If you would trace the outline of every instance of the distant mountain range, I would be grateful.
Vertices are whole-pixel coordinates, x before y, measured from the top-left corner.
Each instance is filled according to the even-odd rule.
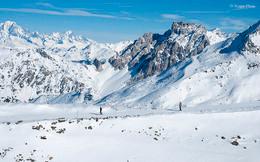
[[[62,103],[76,103],[97,104],[115,107],[148,108],[169,108],[177,105],[180,101],[189,106],[208,103],[215,104],[235,103],[260,100],[260,89],[257,88],[260,78],[260,21],[241,33],[226,34],[218,29],[208,31],[204,26],[198,24],[181,22],[174,22],[169,30],[162,34],[147,33],[134,41],[128,41],[111,44],[98,43],[89,39],[75,35],[71,32],[46,34],[42,34],[25,30],[14,22],[8,21],[0,24],[0,102],[7,103],[47,103],[51,104]]]

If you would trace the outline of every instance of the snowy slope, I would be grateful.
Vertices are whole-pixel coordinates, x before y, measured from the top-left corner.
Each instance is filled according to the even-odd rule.
[[[210,41],[211,46],[212,45],[223,41],[227,39],[228,37],[228,35],[221,31],[221,30],[217,28],[212,30],[207,31],[207,35]]]
[[[208,48],[206,52],[200,55],[187,60],[177,66],[173,67],[161,75],[150,78],[127,87],[101,100],[101,103],[105,102],[106,103],[115,104],[115,107],[121,105],[128,107],[141,107],[164,108],[170,108],[175,105],[176,105],[181,101],[188,106],[194,106],[200,104],[217,104],[236,103],[250,101],[256,101],[260,99],[260,91],[259,91],[253,87],[257,87],[260,74],[258,68],[260,59],[260,55],[248,55],[242,56],[237,54],[229,55],[221,55],[213,48]],[[123,99],[120,101],[116,100],[119,98]]]
[[[104,116],[96,115],[81,107],[68,108],[46,105],[34,105],[30,108],[28,105],[12,107],[0,106],[0,111],[8,109],[15,110],[10,113],[6,112],[6,119],[1,119],[0,130],[0,161],[9,162],[20,160],[30,161],[34,160],[39,161],[52,161],[56,162],[71,161],[83,162],[88,161],[96,161],[100,162],[107,161],[129,161],[140,162],[147,161],[152,162],[167,161],[198,161],[217,162],[222,161],[239,162],[243,162],[247,161],[254,162],[258,161],[260,146],[260,128],[259,130],[260,119],[259,102],[239,110],[237,105],[230,105],[224,109],[225,105],[218,106],[213,110],[225,109],[232,107],[237,112],[199,113],[174,113],[170,111],[163,114],[130,117],[131,112],[126,112],[118,117],[120,111],[116,112],[109,110],[104,112]],[[48,120],[22,121],[22,119],[28,120],[34,116],[30,115],[32,111],[49,117],[53,114],[59,114],[58,117],[68,116],[63,118]],[[75,118],[67,115],[80,114],[78,117],[89,114],[89,118],[82,118],[72,119]],[[150,110],[145,113],[155,113]],[[24,111],[24,116],[20,113]]]
[[[0,102],[9,103],[0,105],[0,161],[6,162],[19,161],[53,161],[57,162],[70,161],[84,162],[89,161],[144,161],[154,162],[165,161],[204,161],[211,162],[228,161],[255,162],[259,161],[260,139],[260,89],[259,91],[260,69],[260,21],[242,33],[228,35],[218,30],[207,31],[205,27],[190,23],[174,23],[171,28],[163,34],[156,34],[148,33],[133,42],[122,42],[114,44],[103,44],[75,35],[71,32],[46,34],[34,33],[27,31],[13,22],[8,21],[0,25]],[[178,111],[179,102],[183,103],[182,112]],[[99,107],[103,106],[103,115],[99,114]]]
[[[1,24],[0,33],[5,36],[1,37],[0,60],[1,75],[0,80],[0,102],[14,102],[55,103],[87,103],[117,107],[167,109],[175,106],[180,102],[189,107],[205,104],[215,105],[256,101],[260,99],[260,91],[256,89],[260,77],[259,68],[260,63],[259,46],[259,21],[245,31],[237,35],[233,34],[228,35],[218,30],[207,31],[205,27],[196,24],[179,22],[173,23],[172,27],[163,34],[147,33],[132,43],[128,41],[115,44],[103,44],[75,35],[70,32],[63,33],[54,33],[49,35],[29,32],[13,22],[6,22]]]

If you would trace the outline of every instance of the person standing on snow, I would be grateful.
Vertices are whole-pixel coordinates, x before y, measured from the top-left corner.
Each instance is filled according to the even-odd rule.
[[[182,102],[180,102],[179,105],[179,111],[182,111]]]
[[[102,115],[102,106],[100,106],[100,115]]]

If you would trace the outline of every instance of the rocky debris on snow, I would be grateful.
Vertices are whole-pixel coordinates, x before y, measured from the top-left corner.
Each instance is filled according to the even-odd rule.
[[[94,128],[91,126],[87,126],[89,127],[85,127],[85,129],[92,130]]]
[[[14,149],[11,147],[7,147],[9,148],[5,148],[1,150],[0,151],[0,158],[4,158],[7,154],[9,152]]]
[[[157,129],[150,126],[150,127],[147,128],[149,129],[144,129],[136,131],[129,130],[123,129],[122,128],[121,133],[132,133],[132,132],[136,133],[140,135],[140,134],[144,134],[144,135],[148,136],[157,141],[160,140],[164,140],[166,138],[165,135],[164,129],[163,127],[157,128]]]
[[[48,157],[49,160],[53,160],[53,157],[51,156]]]
[[[38,124],[40,125],[32,126],[32,129],[36,130],[45,129],[43,126],[44,125]]]
[[[238,146],[239,144],[239,142],[235,140],[230,143],[233,145]]]
[[[59,118],[58,121],[59,123],[64,122],[67,120],[64,118]]]
[[[40,139],[45,140],[48,138],[45,136],[40,136]]]
[[[17,125],[23,122],[24,121],[20,120],[18,121],[14,124],[18,124]]]
[[[248,69],[255,69],[259,68],[260,64],[260,63],[253,62],[246,64],[248,65]]]
[[[27,158],[26,161],[31,162],[35,162],[36,160],[31,158]]]
[[[51,126],[51,129],[54,130],[58,127],[55,126]]]
[[[55,132],[61,134],[64,133],[65,133],[66,128],[63,128],[58,130]]]
[[[57,121],[54,121],[50,124],[52,125],[56,125],[57,123]]]
[[[35,149],[31,151],[28,153],[24,153],[26,154],[19,153],[15,155],[14,160],[17,162],[30,162],[43,161],[45,162],[50,161],[54,159],[54,157],[50,155],[43,155],[39,154],[36,156],[37,152],[36,154],[37,149],[36,151]],[[38,158],[35,157],[37,157],[38,155]]]
[[[24,160],[24,156],[21,154],[17,154],[15,158],[15,161],[18,162],[23,162]]]

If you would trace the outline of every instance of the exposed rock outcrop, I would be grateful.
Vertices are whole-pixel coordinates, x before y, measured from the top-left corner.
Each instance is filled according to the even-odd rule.
[[[132,44],[127,47],[120,55],[117,55],[109,59],[109,63],[117,69],[123,69],[126,65],[128,68],[131,72],[133,79],[142,79],[163,71],[174,65],[179,62],[194,55],[201,53],[205,47],[209,45],[209,40],[207,37],[207,31],[205,27],[191,23],[175,22],[177,23],[173,23],[171,29],[167,31],[163,35],[159,34],[147,33],[138,39]]]

